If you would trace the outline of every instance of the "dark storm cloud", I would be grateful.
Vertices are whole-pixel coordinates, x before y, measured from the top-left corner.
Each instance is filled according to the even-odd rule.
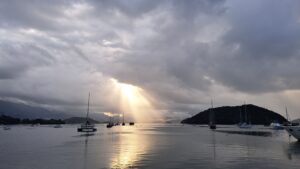
[[[247,92],[265,92],[289,89],[299,89],[300,85],[298,76],[300,69],[297,69],[300,59],[299,47],[300,43],[300,34],[299,13],[297,10],[299,4],[294,1],[281,2],[283,1],[254,1],[248,2],[244,5],[237,1],[235,2],[238,7],[228,10],[228,19],[231,29],[226,33],[222,39],[224,46],[235,48],[236,46],[236,51],[230,56],[226,51],[220,53],[220,57],[217,61],[217,67],[213,76],[219,81],[230,87]]]
[[[132,17],[138,17],[152,10],[164,2],[157,0],[149,1],[129,0],[104,0],[100,1],[94,0],[88,1],[99,9],[103,10],[108,13],[112,13],[117,11],[127,15],[127,16]],[[100,14],[103,11],[99,11]]]
[[[171,1],[115,0],[41,1],[28,0],[24,1],[0,1],[0,92],[2,97],[14,97],[44,104],[57,104],[74,105],[84,102],[85,95],[89,90],[96,94],[97,106],[104,111],[115,110],[114,104],[102,95],[109,96],[111,89],[109,79],[114,78],[122,82],[139,86],[149,93],[154,98],[153,104],[159,109],[174,111],[195,111],[210,101],[213,96],[217,97],[221,103],[228,103],[228,99],[236,98],[236,93],[250,95],[300,89],[299,70],[300,58],[300,22],[299,1],[281,1],[277,0],[255,1],[195,0],[189,1],[175,0]]]
[[[28,43],[8,42],[9,43],[5,43],[1,44],[0,49],[1,58],[0,59],[0,79],[13,79],[25,74],[30,68],[37,66],[49,65],[54,62],[54,58],[45,50],[36,45]]]
[[[55,28],[59,22],[56,21],[57,17],[60,16],[64,7],[70,5],[71,3],[67,1],[62,1],[58,0],[50,1],[27,0],[22,1],[16,0],[9,1],[0,1],[0,25],[3,27],[9,27],[7,28],[16,27],[33,27],[46,30]]]

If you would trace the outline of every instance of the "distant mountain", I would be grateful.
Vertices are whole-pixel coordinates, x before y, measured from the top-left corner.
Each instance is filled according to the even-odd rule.
[[[22,119],[11,117],[12,116],[1,115],[0,118],[0,124],[10,125],[13,124],[43,124],[41,125],[46,124],[62,124],[66,123],[62,120],[58,119]]]
[[[63,121],[67,124],[78,124],[83,123],[87,120],[86,119],[85,117],[72,117],[67,119],[66,119]],[[90,118],[88,118],[88,121],[92,123],[99,123],[99,122]]]
[[[251,124],[257,124],[262,125],[269,124],[274,121],[276,121],[280,123],[286,122],[287,121],[284,117],[279,114],[267,109],[263,108],[250,104],[246,105],[238,106],[227,106],[215,108],[212,109],[215,114],[216,123],[219,124],[236,124],[246,119],[251,122]],[[209,115],[210,109],[201,112],[197,114],[192,117],[182,120],[181,123],[192,124],[208,124],[209,120]],[[247,118],[246,118],[245,111],[245,107],[247,114]],[[240,117],[241,115],[242,119]]]
[[[70,113],[62,111],[54,110],[47,109],[42,107],[29,105],[24,103],[19,103],[1,100],[0,101],[0,117],[1,115],[10,116],[15,118],[26,119],[64,119],[69,118],[77,114],[77,116],[85,116],[87,112],[74,112]],[[108,116],[105,115],[101,113],[95,113],[91,112],[90,115],[91,118],[101,122],[108,121]]]
[[[0,100],[0,115],[5,115],[23,119],[27,118],[30,119],[35,119],[39,118],[48,119],[52,118],[53,119],[63,119],[69,117],[71,117],[70,116],[63,112],[52,110],[47,109],[42,107],[34,106],[22,103],[18,103]]]
[[[39,119],[41,118],[35,119],[22,119],[9,116],[4,115],[0,115],[0,124],[78,124],[83,123],[87,120],[86,119],[85,117],[74,117],[68,118],[64,120],[58,119]],[[89,118],[88,117],[88,121],[92,123],[99,123],[99,122],[93,119]]]

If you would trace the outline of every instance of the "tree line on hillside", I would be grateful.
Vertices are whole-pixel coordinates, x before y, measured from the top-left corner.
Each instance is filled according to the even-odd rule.
[[[1,115],[0,118],[0,124],[8,125],[15,124],[43,124],[41,125],[46,124],[65,124],[65,122],[63,120],[59,119],[39,119],[41,118],[35,119],[24,119],[16,118],[5,115]]]

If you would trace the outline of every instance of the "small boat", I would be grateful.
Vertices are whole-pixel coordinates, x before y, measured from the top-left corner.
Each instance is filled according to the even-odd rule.
[[[210,129],[214,130],[215,128],[216,130],[216,125],[210,125],[210,127],[209,125]]]
[[[114,125],[115,127],[115,125],[113,121],[114,121],[112,115],[109,119],[109,121],[107,125],[105,126],[108,128],[112,128]]]
[[[125,117],[125,113],[123,111],[123,119],[122,126],[125,126],[125,119],[124,121]]]
[[[250,124],[248,124],[244,122],[239,124],[238,123],[239,128],[246,129],[248,129],[252,127],[252,125]]]
[[[58,124],[54,125],[54,128],[62,128],[62,125]]]
[[[129,125],[133,126],[135,123],[134,122],[130,122]]]
[[[97,128],[95,128],[95,125],[89,122],[88,118],[89,112],[89,104],[90,98],[90,94],[89,92],[88,103],[88,107],[87,111],[86,122],[84,123],[78,128],[77,129],[78,132],[96,132],[97,130]]]
[[[3,126],[3,130],[9,130],[12,129],[8,126]]]
[[[293,123],[289,121],[289,117],[287,109],[287,106],[286,109],[286,117],[288,122],[287,123],[283,125],[284,129],[290,134],[288,135],[291,135],[297,139],[299,142],[300,140],[300,124],[298,123]]]
[[[31,124],[31,128],[32,127],[40,126],[40,123],[33,123],[35,124]]]
[[[83,124],[76,130],[79,132],[96,132],[97,131],[97,127],[96,129],[93,123],[92,125],[89,121],[85,121],[87,122]]]
[[[299,142],[300,140],[300,127],[299,123],[290,123],[288,124],[284,126],[283,126],[285,130],[290,134],[288,135],[291,135],[297,139]]]
[[[275,130],[281,130],[285,128],[280,124],[281,123],[276,122],[272,122],[270,125],[271,128]]]
[[[109,122],[106,127],[109,128],[111,128],[115,125],[113,123]]]

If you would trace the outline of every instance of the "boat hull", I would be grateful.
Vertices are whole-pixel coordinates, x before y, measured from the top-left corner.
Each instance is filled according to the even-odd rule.
[[[95,128],[78,128],[77,131],[80,132],[95,132],[98,130]]]
[[[249,125],[245,126],[239,126],[239,128],[244,129],[249,129],[253,127]]]
[[[285,128],[281,126],[275,126],[271,128],[274,130],[283,130]]]
[[[283,130],[284,128],[281,124],[277,123],[271,123],[270,125],[273,130]]]
[[[3,129],[6,130],[10,130],[11,128],[7,126],[4,126]]]
[[[54,128],[62,128],[62,126],[60,125],[55,125]]]
[[[285,130],[291,135],[297,139],[299,142],[300,140],[300,126],[299,125],[297,126],[284,126]]]
[[[238,127],[242,129],[248,129],[252,128],[252,125],[250,124],[244,123],[240,123],[242,124],[238,124]]]

